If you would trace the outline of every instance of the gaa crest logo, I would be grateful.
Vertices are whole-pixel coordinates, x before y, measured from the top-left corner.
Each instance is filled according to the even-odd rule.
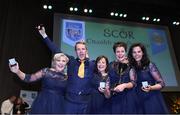
[[[63,20],[63,42],[64,42],[69,45],[74,46],[76,42],[81,40],[85,38],[85,25],[83,21],[67,20]]]

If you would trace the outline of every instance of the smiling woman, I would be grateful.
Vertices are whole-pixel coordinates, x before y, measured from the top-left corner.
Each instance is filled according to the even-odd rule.
[[[42,82],[42,86],[41,90],[38,95],[34,102],[33,101],[32,107],[30,113],[35,114],[57,114],[64,113],[64,97],[65,89],[67,82],[67,77],[64,73],[64,70],[69,60],[67,56],[62,53],[58,53],[56,54],[55,54],[52,60],[52,67],[50,68],[46,68],[42,69],[35,73],[31,74],[27,74],[23,72],[19,69],[19,67],[18,63],[14,66],[9,66],[10,70],[14,73],[17,74],[18,77],[25,82],[30,83],[28,82],[33,82],[41,80]]]
[[[162,95],[160,91],[165,85],[164,81],[160,73],[160,72],[154,63],[149,60],[148,55],[145,46],[141,43],[135,43],[130,47],[128,55],[130,61],[130,65],[135,68],[137,75],[137,82],[136,91],[139,98],[139,107],[138,107],[142,112],[142,114],[167,114],[168,112],[168,110],[166,106]]]
[[[51,67],[57,71],[61,71],[59,72],[64,71],[64,69],[66,65],[69,60],[69,58],[65,55],[62,53],[58,53],[56,54],[55,54],[52,60]],[[59,67],[59,68],[58,69],[58,67]]]
[[[91,108],[91,113],[94,114],[106,114],[110,113],[110,108],[111,108],[110,104],[110,100],[106,99],[110,97],[110,89],[109,91],[110,83],[109,76],[108,72],[109,64],[108,58],[105,56],[101,55],[96,58],[95,65],[94,73],[91,81],[92,87],[92,91]]]

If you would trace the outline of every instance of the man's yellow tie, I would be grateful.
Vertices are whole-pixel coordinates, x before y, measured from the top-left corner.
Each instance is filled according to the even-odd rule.
[[[85,70],[84,65],[84,61],[81,61],[81,63],[78,70],[78,75],[80,78],[84,78],[84,68]]]

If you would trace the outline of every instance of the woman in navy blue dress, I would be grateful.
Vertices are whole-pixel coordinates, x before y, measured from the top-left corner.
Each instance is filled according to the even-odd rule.
[[[62,53],[57,53],[59,54],[55,54],[52,60],[52,63],[51,68],[45,68],[33,74],[26,74],[19,69],[19,66],[17,62],[15,66],[13,66],[9,65],[10,69],[12,72],[17,74],[20,79],[26,82],[34,82],[40,80],[42,80],[42,85],[41,90],[36,98],[33,103],[31,109],[30,113],[33,114],[57,114],[64,113],[64,95],[67,82],[67,77],[64,73],[64,69],[69,59]]]
[[[165,84],[159,71],[155,64],[151,62],[150,61],[147,55],[146,49],[144,45],[140,43],[135,43],[130,47],[128,55],[130,63],[136,68],[137,76],[137,88],[136,86],[137,93],[139,100],[139,110],[141,110],[141,113],[146,114],[161,114],[168,113],[165,103],[160,91],[165,85]]]
[[[130,114],[137,113],[137,107],[136,109],[137,104],[136,103],[137,99],[136,98],[136,94],[134,88],[136,85],[136,74],[133,68],[132,68],[128,65],[128,61],[126,55],[127,45],[123,42],[118,42],[114,44],[113,49],[116,56],[116,60],[110,63],[110,81],[112,93],[111,92],[112,108],[112,113],[115,114]]]
[[[101,56],[97,57],[95,64],[95,69],[93,77],[91,81],[92,83],[92,92],[91,109],[91,113],[101,114],[110,113],[110,101],[107,99],[110,97],[109,86],[109,82],[108,67],[109,61],[108,63],[108,58],[104,56]]]

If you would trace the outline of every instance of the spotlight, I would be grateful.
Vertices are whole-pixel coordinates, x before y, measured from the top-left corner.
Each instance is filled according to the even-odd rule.
[[[73,7],[70,7],[69,10],[72,11],[73,11]]]
[[[158,20],[156,19],[155,17],[153,20],[154,22]]]
[[[146,17],[147,22],[149,19],[149,17]]]
[[[111,12],[110,15],[113,16],[114,16],[114,12]]]
[[[177,23],[174,21],[173,24],[174,25]]]
[[[124,18],[127,17],[127,14],[124,14],[123,16]]]
[[[50,11],[52,9],[52,5],[49,5],[48,8]]]
[[[89,9],[89,13],[92,13],[92,9]]]
[[[124,14],[119,14],[120,17],[124,16],[122,15]]]
[[[147,17],[142,17],[142,20],[145,20],[146,18]]]
[[[78,11],[78,8],[74,8],[74,11]]]
[[[43,5],[43,8],[46,9],[47,9],[47,5]]]
[[[157,22],[160,22],[160,19],[158,17]]]
[[[115,16],[118,16],[118,13],[115,13]]]
[[[88,11],[88,9],[84,9],[84,12],[87,13]]]

